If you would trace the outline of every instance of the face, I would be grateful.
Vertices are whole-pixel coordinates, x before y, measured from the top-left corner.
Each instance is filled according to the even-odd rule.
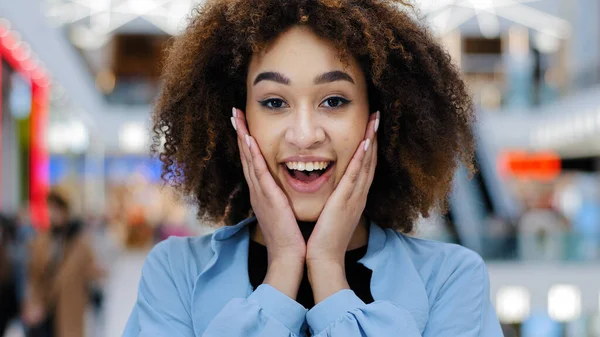
[[[68,221],[68,217],[65,211],[56,205],[52,203],[48,203],[48,210],[50,223],[52,227],[60,227],[64,226],[67,222]]]
[[[363,72],[355,59],[349,56],[346,66],[341,62],[338,52],[329,42],[320,38],[307,28],[293,27],[274,40],[262,53],[253,55],[248,71],[246,113],[249,131],[256,140],[274,179],[288,197],[296,217],[299,221],[316,221],[329,197],[341,179],[360,142],[364,139],[369,113],[366,79]]]

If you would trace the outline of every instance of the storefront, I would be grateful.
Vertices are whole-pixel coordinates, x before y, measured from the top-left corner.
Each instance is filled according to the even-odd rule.
[[[0,18],[0,93],[0,133],[1,137],[0,154],[1,167],[0,176],[0,211],[13,213],[24,207],[29,206],[32,223],[38,227],[45,227],[49,224],[45,199],[48,189],[48,157],[45,134],[46,130],[49,100],[49,80],[44,70],[35,60],[28,45],[20,40],[20,35],[11,29],[8,21]]]

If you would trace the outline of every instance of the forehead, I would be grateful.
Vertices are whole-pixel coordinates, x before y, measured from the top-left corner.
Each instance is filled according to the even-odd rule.
[[[292,84],[296,82],[313,81],[314,77],[333,70],[342,70],[350,74],[355,80],[361,82],[365,79],[357,61],[351,56],[346,57],[345,63],[341,61],[339,51],[328,41],[319,37],[308,28],[300,27],[293,27],[288,30],[269,43],[262,51],[253,55],[248,70],[248,81],[252,81],[257,74],[266,71],[274,71],[281,72],[292,80]]]

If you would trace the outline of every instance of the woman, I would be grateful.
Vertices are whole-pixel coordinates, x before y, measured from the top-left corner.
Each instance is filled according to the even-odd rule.
[[[14,221],[10,218],[0,213],[0,336],[4,336],[5,332],[9,326],[12,320],[16,318],[19,311],[19,305],[17,297],[17,293],[16,280],[14,268],[15,263],[13,254],[16,228]]]
[[[406,237],[419,215],[428,215],[431,209],[444,206],[455,169],[460,161],[472,169],[473,145],[472,123],[474,118],[467,90],[447,55],[428,32],[405,12],[412,10],[400,1],[368,0],[226,0],[208,1],[197,10],[186,32],[174,42],[167,60],[163,88],[155,112],[156,149],[165,138],[162,160],[164,177],[193,197],[202,218],[226,225],[210,236],[166,240],[152,250],[143,269],[137,301],[123,336],[436,336],[499,336],[503,335],[489,298],[488,275],[480,256],[462,247]]]
[[[28,272],[27,291],[24,307],[23,318],[28,330],[27,335],[31,337],[79,337],[84,336],[85,327],[84,323],[85,313],[89,303],[92,282],[101,277],[103,273],[96,263],[93,251],[88,238],[83,232],[82,224],[71,219],[69,203],[60,195],[52,191],[47,198],[50,222],[50,231],[39,234],[32,240]]]

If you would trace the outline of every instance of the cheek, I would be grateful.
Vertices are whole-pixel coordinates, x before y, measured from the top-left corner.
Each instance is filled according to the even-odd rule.
[[[337,174],[336,181],[340,180],[347,168],[359,145],[364,138],[366,124],[360,123],[352,123],[342,132],[338,132],[337,140],[335,145],[337,154],[336,170]]]
[[[271,124],[269,120],[263,116],[261,116],[259,112],[252,111],[252,109],[248,109],[246,116],[249,134],[255,139],[259,146],[261,152],[270,169],[273,170],[272,164],[277,161],[275,157],[277,145],[277,136],[274,132],[275,128],[268,126]]]

